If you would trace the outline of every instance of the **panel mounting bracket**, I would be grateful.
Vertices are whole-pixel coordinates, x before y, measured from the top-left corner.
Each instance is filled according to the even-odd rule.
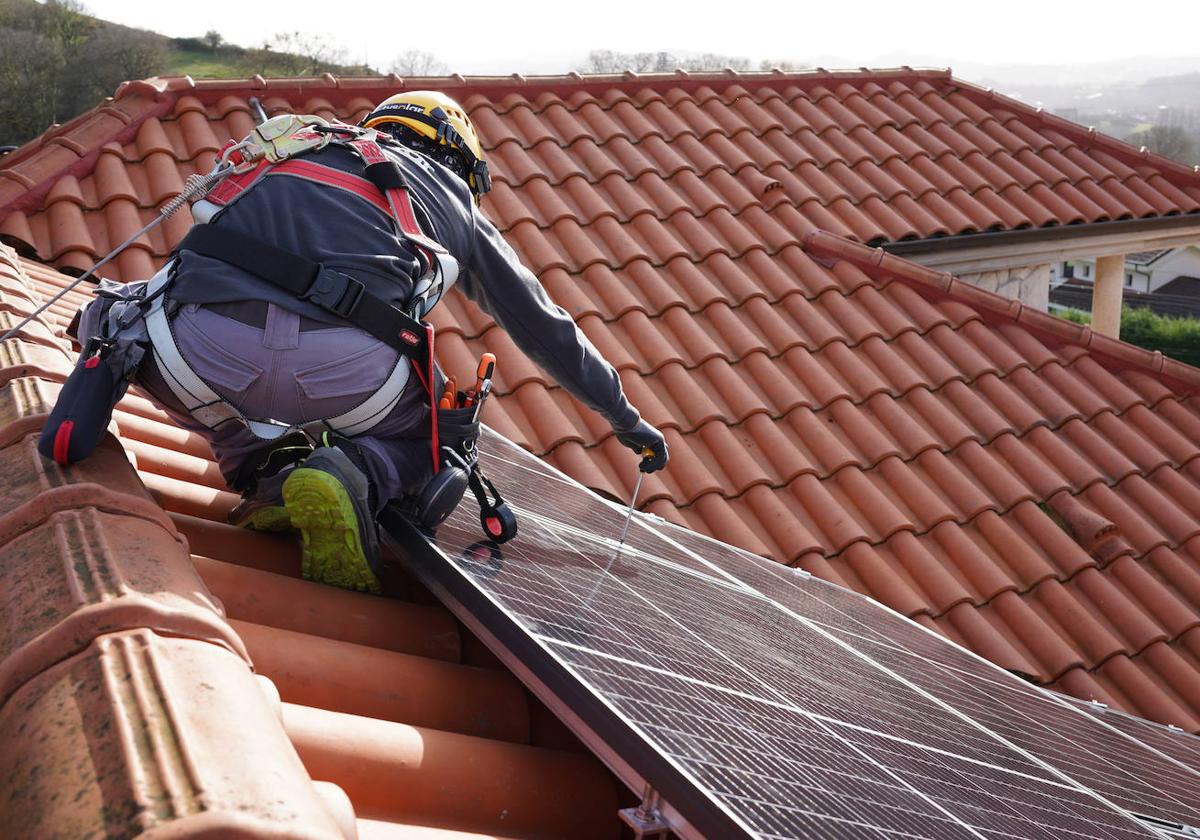
[[[644,838],[666,838],[670,831],[670,827],[663,819],[658,808],[659,794],[650,785],[646,785],[641,804],[637,807],[621,809],[618,813],[621,820],[630,827],[637,840],[644,840]]]

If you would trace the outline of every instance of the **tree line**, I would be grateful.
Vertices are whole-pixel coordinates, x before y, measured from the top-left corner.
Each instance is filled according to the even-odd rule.
[[[124,81],[177,72],[172,68],[198,61],[205,76],[241,77],[259,74],[270,77],[313,76],[328,72],[343,75],[381,75],[377,69],[347,61],[347,52],[324,36],[294,31],[278,32],[251,48],[228,44],[217,30],[211,30],[200,37],[172,39],[156,33],[115,24],[92,17],[78,0],[0,0],[0,149],[25,143],[56,123],[61,123],[97,105]],[[450,72],[433,54],[413,49],[396,56],[387,69],[402,75],[438,75]]]
[[[29,0],[0,0],[0,144],[18,143],[31,138],[51,124],[62,121],[95,105],[102,97],[110,95],[122,80],[146,77],[165,65],[168,39],[154,33],[109,24],[89,17],[77,0],[50,0],[42,4]]]

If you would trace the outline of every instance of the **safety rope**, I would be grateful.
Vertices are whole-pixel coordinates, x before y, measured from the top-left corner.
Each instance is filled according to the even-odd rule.
[[[180,194],[166,202],[160,210],[158,216],[131,236],[97,263],[90,269],[65,287],[0,337],[0,343],[9,339],[48,309],[55,303],[86,280],[94,275],[96,271],[111,261],[136,240],[173,215],[187,203],[202,197],[236,169],[230,161],[224,161],[211,172],[205,175],[194,174],[188,177]]]

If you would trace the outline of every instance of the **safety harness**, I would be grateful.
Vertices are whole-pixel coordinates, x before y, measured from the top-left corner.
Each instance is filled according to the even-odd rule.
[[[192,209],[198,222],[179,244],[170,261],[131,302],[140,312],[149,350],[168,387],[185,410],[202,426],[214,430],[229,422],[241,423],[260,439],[277,443],[299,433],[317,441],[331,432],[348,437],[367,432],[388,415],[400,399],[413,372],[428,395],[431,412],[431,450],[435,483],[445,460],[459,478],[447,474],[441,484],[469,485],[480,503],[483,526],[497,542],[514,536],[517,524],[496,490],[479,472],[472,441],[478,436],[478,420],[466,425],[474,431],[463,451],[469,462],[440,446],[433,326],[421,320],[456,281],[460,267],[446,249],[420,229],[403,171],[380,147],[391,139],[375,130],[328,122],[316,116],[280,115],[256,127],[242,142],[232,142],[220,151],[218,167],[229,171]],[[361,404],[342,414],[298,426],[266,418],[248,418],[199,376],[180,353],[172,327],[169,293],[183,251],[216,259],[241,269],[371,335],[400,353],[398,360],[382,385]],[[405,310],[369,292],[358,279],[228,227],[208,223],[266,177],[297,177],[342,190],[388,214],[401,238],[412,246],[421,272]],[[88,418],[89,435],[71,440],[80,401],[72,401],[75,415],[62,410],[62,419],[44,433],[46,454],[64,463],[88,455],[109,416]],[[106,333],[88,348],[78,370],[91,373],[103,357],[114,371],[111,377],[72,375],[90,391],[116,383],[121,390],[105,402],[110,409],[124,389],[120,380],[137,366],[136,360],[111,358],[114,341]],[[352,150],[364,164],[365,178],[300,157],[332,144]],[[425,516],[423,524],[434,528],[454,507],[443,505],[436,516]],[[133,326],[129,318],[114,335]],[[502,526],[492,524],[497,515],[505,520]],[[396,146],[402,154],[417,154]],[[141,344],[130,336],[126,343]]]
[[[354,278],[225,226],[197,223],[179,244],[176,252],[188,251],[233,265],[375,337],[399,352],[400,358],[381,387],[360,405],[345,413],[308,424],[308,431],[332,431],[348,436],[365,433],[386,416],[398,402],[413,371],[429,395],[433,413],[431,442],[435,474],[440,465],[433,351],[433,326],[420,321],[458,277],[458,264],[445,248],[420,230],[402,171],[379,147],[382,136],[371,130],[289,115],[263,124],[249,140],[235,145],[229,158],[242,169],[218,185],[203,201],[219,210],[200,209],[210,220],[266,177],[297,177],[342,190],[388,214],[402,238],[412,245],[422,271],[406,312],[369,292]],[[179,353],[167,309],[167,294],[155,295],[159,283],[167,291],[175,273],[168,271],[164,277],[156,277],[146,293],[152,301],[145,315],[155,360],[176,398],[197,422],[213,430],[230,420],[244,423],[256,437],[271,441],[297,429],[270,419],[248,418],[206,384]],[[364,162],[366,178],[296,157],[325,147],[332,142],[352,150]]]

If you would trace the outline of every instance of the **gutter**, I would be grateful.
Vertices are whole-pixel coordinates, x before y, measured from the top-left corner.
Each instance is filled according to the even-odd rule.
[[[1068,260],[1200,244],[1200,213],[1193,214],[1003,231],[890,243],[881,246],[884,251],[940,270],[961,273],[1007,269]]]

